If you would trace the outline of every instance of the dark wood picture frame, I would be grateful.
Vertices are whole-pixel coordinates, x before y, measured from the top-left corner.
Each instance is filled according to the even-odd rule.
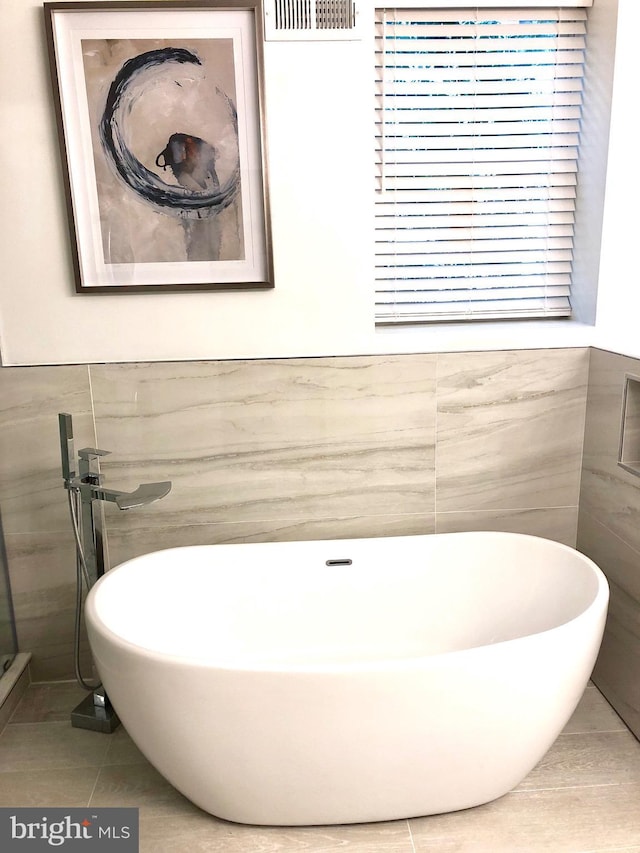
[[[274,287],[269,213],[264,123],[262,0],[107,0],[103,2],[44,2],[44,12],[69,218],[77,293],[142,292],[268,288]]]

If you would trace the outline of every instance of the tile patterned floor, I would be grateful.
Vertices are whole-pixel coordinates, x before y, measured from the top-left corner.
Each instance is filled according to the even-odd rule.
[[[245,827],[221,821],[203,812],[180,795],[148,764],[122,728],[107,736],[70,727],[69,712],[85,694],[72,683],[32,684],[0,737],[0,806],[133,806],[140,809],[141,853],[335,853],[538,853],[543,850],[552,853],[640,853],[640,745],[594,686],[589,685],[576,712],[546,757],[512,793],[488,805],[457,813],[378,824],[300,828]]]

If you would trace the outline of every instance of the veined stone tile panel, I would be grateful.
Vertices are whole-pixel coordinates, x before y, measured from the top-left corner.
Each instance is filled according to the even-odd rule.
[[[563,349],[450,354],[439,357],[437,388],[437,444],[436,469],[437,511],[454,511],[488,509],[512,509],[577,505],[579,487],[588,369],[588,349]]]
[[[91,368],[99,441],[111,434],[152,441],[150,449],[160,454],[167,449],[166,436],[181,449],[209,450],[212,444],[223,443],[230,449],[259,446],[287,447],[299,436],[315,444],[386,442],[396,444],[400,435],[413,434],[422,439],[427,414],[424,395],[435,391],[436,355],[418,355],[172,363],[149,363],[130,365],[98,365]],[[151,433],[138,419],[153,419],[159,428]]]
[[[69,525],[66,495],[62,483],[58,419],[59,411],[73,414],[76,449],[95,444],[93,427],[88,372],[86,365],[73,366],[0,368],[0,503],[5,534],[64,529]]]
[[[596,518],[618,537],[640,551],[640,479],[616,466],[617,471],[610,462],[600,467],[593,466],[594,458],[585,459],[582,481],[580,507],[592,517]]]
[[[640,623],[638,602],[614,583],[610,581],[610,602],[606,627],[602,644],[593,674],[594,682],[633,732],[640,740]]]
[[[113,487],[133,488],[141,481],[171,479],[174,485],[170,496],[137,515],[108,512],[110,527],[319,518],[387,513],[394,514],[432,512],[434,503],[435,355],[358,358],[330,358],[172,364],[112,365],[91,367],[99,445],[115,454],[104,461],[103,469]]]
[[[632,545],[622,540],[607,527],[582,508],[579,515],[578,534],[578,549],[592,559],[605,573],[609,581],[616,584],[638,603],[640,610],[640,551],[635,549]]]
[[[441,533],[480,530],[502,531],[526,534],[548,538],[575,548],[578,511],[577,507],[559,507],[513,510],[483,510],[460,512],[436,512],[436,532]]]
[[[234,544],[257,542],[279,542],[313,540],[323,540],[429,534],[434,532],[434,514],[425,515],[378,516],[313,520],[288,520],[265,522],[247,522],[191,525],[112,530],[109,537],[109,563],[113,566],[139,555],[168,548],[197,545]]]
[[[136,527],[221,522],[247,522],[290,521],[377,514],[411,514],[432,512],[434,503],[432,451],[419,447],[408,449],[363,448],[352,444],[348,449],[331,451],[318,455],[311,448],[305,457],[257,451],[242,457],[219,455],[209,460],[182,462],[169,466],[146,465],[135,481],[172,480],[172,492],[163,500],[142,509],[121,514],[113,505],[107,506],[105,512],[109,529],[131,529]],[[109,471],[107,484],[121,488],[121,477]]]
[[[599,349],[592,349],[590,357],[589,387],[587,401],[587,415],[585,427],[585,442],[584,447],[585,457],[593,455],[606,457],[617,462],[622,410],[622,402],[625,374],[640,375],[640,360],[635,359]]]
[[[33,653],[30,663],[31,675],[33,681],[73,678],[73,643],[76,588],[75,565],[75,551],[72,534],[70,530],[63,533],[43,533],[11,534],[5,537],[9,564],[19,650]],[[84,642],[83,666],[85,672],[90,660]]]
[[[592,350],[586,422],[578,534],[578,548],[594,560],[605,572],[610,584],[610,604],[603,641],[593,675],[594,681],[631,729],[640,737],[640,628],[640,479],[618,465],[625,374],[640,375],[640,361],[603,350]]]
[[[618,536],[640,552],[640,478],[617,465],[621,426],[623,393],[625,373],[640,375],[640,361],[601,350],[594,350],[591,357],[591,366],[588,395],[580,505],[592,518],[596,518]]]

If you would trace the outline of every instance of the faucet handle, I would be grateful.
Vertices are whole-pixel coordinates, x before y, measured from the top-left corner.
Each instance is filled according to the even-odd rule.
[[[110,451],[105,451],[95,448],[84,448],[78,451],[79,463],[79,477],[84,480],[86,477],[92,478],[91,482],[100,482],[100,473],[99,458],[104,456],[109,455]]]
[[[86,461],[90,461],[92,459],[108,455],[110,455],[111,451],[106,451],[95,448],[83,448],[78,451],[78,456],[82,459]]]

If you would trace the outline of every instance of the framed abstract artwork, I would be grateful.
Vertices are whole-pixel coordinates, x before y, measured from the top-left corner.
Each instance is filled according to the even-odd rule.
[[[262,67],[262,24],[260,0],[141,0],[106,0],[102,2],[44,3],[44,10],[72,242],[76,291],[87,293],[263,288],[273,287],[264,130]]]

